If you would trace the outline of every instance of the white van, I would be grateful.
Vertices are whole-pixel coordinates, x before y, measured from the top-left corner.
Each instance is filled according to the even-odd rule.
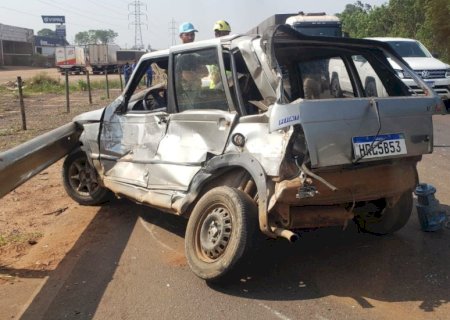
[[[412,39],[402,38],[376,37],[368,39],[380,41],[388,43],[409,65],[442,99],[447,109],[450,109],[450,66],[435,58],[426,48],[423,44],[416,40]],[[392,66],[403,81],[406,84],[418,94],[423,94],[423,90],[416,86],[412,78],[400,71],[399,67],[394,61],[390,60]]]

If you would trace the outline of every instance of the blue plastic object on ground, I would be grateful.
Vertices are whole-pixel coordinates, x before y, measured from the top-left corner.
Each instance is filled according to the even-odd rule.
[[[420,183],[416,188],[414,192],[418,198],[418,203],[416,206],[420,223],[422,230],[427,232],[440,230],[445,225],[447,218],[445,211],[440,208],[439,202],[434,196],[436,189],[432,185],[424,183]]]

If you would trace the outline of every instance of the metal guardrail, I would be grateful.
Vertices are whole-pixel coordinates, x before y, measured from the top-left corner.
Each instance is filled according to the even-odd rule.
[[[9,150],[0,153],[0,198],[8,193],[72,151],[79,145],[79,138],[81,131],[76,124],[72,122],[37,137]]]

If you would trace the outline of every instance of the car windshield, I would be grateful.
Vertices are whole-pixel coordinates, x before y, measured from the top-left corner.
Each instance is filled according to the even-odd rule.
[[[402,57],[430,57],[430,55],[424,47],[417,42],[413,41],[388,41],[389,45]]]
[[[303,34],[313,36],[328,36],[339,37],[343,34],[342,33],[340,26],[336,25],[337,26],[330,26],[318,27],[315,25],[311,25],[307,26],[299,24],[297,24],[293,26],[295,30]]]

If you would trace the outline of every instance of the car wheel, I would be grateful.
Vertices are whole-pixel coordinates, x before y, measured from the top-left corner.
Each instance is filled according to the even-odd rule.
[[[373,81],[369,81],[366,85],[365,92],[366,90],[366,96],[369,97],[378,97],[378,95],[376,85],[374,81],[372,80]]]
[[[330,86],[330,92],[332,96],[336,98],[340,98],[343,97],[342,91],[340,85],[339,80],[336,76],[332,78]]]
[[[408,191],[401,195],[400,199],[391,207],[388,207],[384,199],[371,202],[364,207],[355,209],[355,221],[361,230],[372,234],[383,235],[392,233],[402,228],[408,221],[412,212],[413,200],[412,193]]]
[[[201,198],[195,207],[189,219],[186,231],[185,242],[185,249],[188,262],[193,272],[202,279],[212,281],[220,279],[225,275],[229,274],[250,248],[257,225],[257,208],[252,199],[245,193],[236,189],[224,186],[212,189]]]
[[[80,148],[67,156],[64,162],[62,171],[64,188],[70,197],[77,202],[83,205],[98,205],[108,200],[110,195],[110,191],[99,185],[97,173],[93,167],[90,164],[85,153]]]

